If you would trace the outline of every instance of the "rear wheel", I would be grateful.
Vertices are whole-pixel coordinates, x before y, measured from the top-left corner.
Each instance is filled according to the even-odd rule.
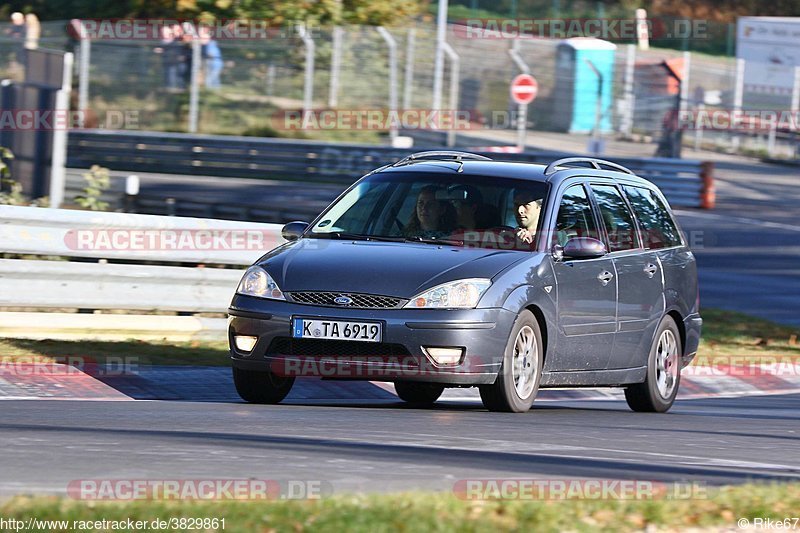
[[[288,395],[295,381],[295,377],[282,377],[268,371],[252,371],[233,367],[233,378],[236,389],[241,398],[250,403],[267,404],[276,404],[280,402]]]
[[[398,397],[407,403],[420,406],[433,405],[443,392],[445,386],[431,383],[417,382],[397,381],[394,384]]]
[[[517,318],[505,350],[503,362],[497,378],[494,384],[479,386],[481,398],[485,407],[491,411],[514,412],[524,412],[529,410],[537,394],[541,377],[543,356],[541,333],[537,320],[530,311],[524,310]]]
[[[660,324],[648,357],[647,373],[645,382],[627,387],[625,391],[626,401],[631,409],[638,412],[665,412],[670,409],[677,395],[680,382],[680,356],[682,349],[680,338],[680,333],[673,318],[669,316],[665,316]]]

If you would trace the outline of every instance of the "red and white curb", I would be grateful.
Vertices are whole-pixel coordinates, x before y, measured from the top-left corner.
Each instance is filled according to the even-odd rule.
[[[0,399],[7,400],[51,399],[66,400],[79,399],[83,400],[120,401],[133,400],[130,397],[103,383],[92,376],[70,365],[54,363],[0,363]]]
[[[761,365],[744,365],[690,366],[682,370],[678,399],[684,400],[693,399],[788,394],[800,393],[800,363],[783,362]],[[536,401],[620,400],[624,400],[624,393],[621,389],[599,388],[587,388],[583,389],[540,389]],[[478,388],[453,388],[445,390],[439,401],[455,402],[480,400]],[[374,383],[390,392],[395,392],[391,383]]]

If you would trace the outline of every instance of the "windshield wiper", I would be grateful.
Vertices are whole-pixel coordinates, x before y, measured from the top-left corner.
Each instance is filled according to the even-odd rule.
[[[403,242],[406,240],[402,237],[397,237],[354,233],[346,232],[333,232],[328,234],[337,239],[348,240],[380,241],[385,242]]]
[[[441,238],[429,238],[417,236],[413,237],[409,237],[405,238],[405,241],[413,242],[417,242],[429,244],[440,244],[456,246],[463,246],[465,241],[461,240]]]
[[[430,244],[438,244],[458,246],[463,246],[464,242],[463,240],[415,236],[410,237],[396,236],[373,235],[345,232],[332,232],[328,233],[312,233],[313,237],[347,240],[378,241],[381,242],[416,242]]]

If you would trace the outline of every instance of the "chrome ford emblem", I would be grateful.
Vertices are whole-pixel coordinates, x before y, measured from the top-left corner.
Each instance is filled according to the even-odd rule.
[[[352,299],[346,296],[340,295],[333,300],[334,303],[338,305],[348,305],[352,304]]]

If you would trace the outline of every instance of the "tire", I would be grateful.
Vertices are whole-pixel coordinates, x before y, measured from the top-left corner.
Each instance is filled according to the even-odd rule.
[[[525,412],[529,410],[537,394],[541,378],[544,353],[541,332],[537,320],[530,311],[524,310],[517,318],[505,349],[503,361],[495,383],[479,387],[481,399],[488,410],[502,412]],[[519,348],[527,345],[527,357],[519,358]],[[520,382],[523,377],[527,378]]]
[[[436,402],[443,392],[445,386],[436,384],[420,382],[397,381],[394,384],[398,397],[409,404],[420,406],[429,406]]]
[[[646,379],[643,383],[632,385],[625,389],[625,395],[627,403],[632,410],[638,412],[666,412],[671,408],[677,395],[680,383],[680,371],[682,348],[680,333],[674,319],[669,316],[665,316],[660,323],[648,356]]]
[[[242,399],[250,403],[265,404],[275,404],[279,403],[288,395],[295,381],[295,377],[280,377],[269,371],[251,371],[233,367],[233,379],[237,392]]]

